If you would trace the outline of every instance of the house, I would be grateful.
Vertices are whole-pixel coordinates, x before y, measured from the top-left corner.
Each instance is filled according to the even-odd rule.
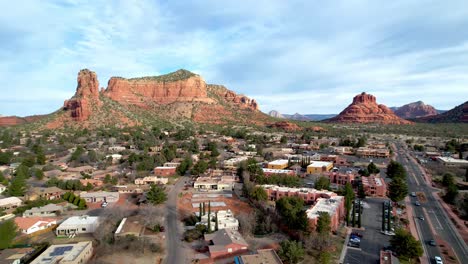
[[[112,192],[101,191],[97,192],[81,192],[79,196],[85,200],[85,201],[90,203],[103,202],[107,202],[111,203],[116,202],[119,200],[119,193],[117,192]]]
[[[367,177],[363,177],[361,178],[362,184],[362,186],[366,195],[366,196],[377,197],[385,197],[387,192],[387,187],[385,182],[382,178],[371,175],[371,176]]]
[[[94,170],[95,169],[91,166],[87,165],[84,166],[76,167],[71,168],[73,167],[66,168],[68,172],[83,173],[91,174]]]
[[[235,263],[242,264],[281,264],[283,263],[279,257],[273,249],[257,249],[257,254],[245,255],[239,256],[235,258]]]
[[[35,217],[27,217],[29,218],[21,217],[16,217],[14,221],[18,227],[19,231],[20,231],[24,234],[31,234],[38,231],[46,229],[57,224],[57,220],[53,218]]]
[[[28,256],[32,255],[35,250],[35,249],[31,247],[26,247],[28,248],[12,248],[4,249],[0,251],[0,263],[3,264],[17,264],[26,263],[26,260],[30,257]]]
[[[80,216],[73,216],[68,218],[58,226],[55,232],[57,236],[68,236],[86,233],[92,233],[96,230],[99,225],[99,217],[95,217],[86,215]]]
[[[93,252],[92,241],[85,241],[72,244],[66,244],[52,245],[48,248],[41,254],[35,259],[30,264],[50,264],[54,263],[61,264],[76,264],[87,263],[92,256]]]
[[[234,216],[230,209],[226,210],[222,210],[215,212],[211,212],[210,217],[211,222],[210,227],[212,231],[216,231],[216,219],[218,223],[218,229],[227,229],[238,230],[239,226],[239,222]],[[202,224],[206,226],[208,226],[208,214],[206,214],[201,217],[201,221],[196,224]]]
[[[227,160],[223,161],[223,167],[226,169],[236,169],[239,164],[244,161],[248,160],[249,157],[247,156],[239,156],[241,157],[237,157],[231,158]]]
[[[289,161],[284,159],[280,159],[278,160],[272,161],[268,163],[267,168],[270,169],[277,169],[282,170],[287,168],[289,164]]]
[[[83,186],[87,186],[89,182],[93,187],[99,187],[103,185],[104,184],[102,180],[96,179],[81,179],[79,180]]]
[[[120,152],[126,150],[126,147],[122,146],[112,146],[108,148],[108,151],[111,152],[115,153]]]
[[[163,167],[158,167],[154,168],[154,175],[157,176],[167,177],[172,176],[176,174],[176,171],[177,167],[167,167],[161,166]]]
[[[335,152],[341,155],[352,155],[354,154],[353,149],[353,147],[345,146],[341,146],[337,147],[333,147],[334,151]]]
[[[107,154],[106,159],[110,159],[112,162],[112,164],[118,164],[122,158],[122,155],[118,154],[110,154],[112,155],[108,155]]]
[[[127,185],[117,185],[112,187],[112,191],[118,192],[121,193],[133,193],[140,194],[148,190],[149,188],[149,186],[145,186]]]
[[[176,167],[180,166],[180,162],[167,162],[163,164],[163,167],[174,167],[178,168]]]
[[[309,221],[309,224],[312,229],[314,229],[317,223],[320,213],[325,212],[329,214],[331,221],[330,225],[332,231],[336,231],[338,228],[341,221],[345,215],[344,202],[344,196],[335,196],[331,198],[318,198],[315,203],[310,209],[306,210],[306,214]]]
[[[266,191],[269,200],[273,201],[277,201],[283,197],[298,197],[305,201],[304,202],[309,204],[315,202],[319,198],[330,198],[338,195],[333,192],[325,190],[319,190],[311,188],[298,188],[282,187],[275,185],[259,185]]]
[[[4,191],[5,193],[6,188],[7,187],[2,184],[0,184],[0,193],[1,195]]]
[[[155,184],[167,184],[168,182],[168,178],[163,177],[151,176],[147,176],[147,177],[135,179],[135,184],[138,185]]]
[[[293,176],[295,175],[295,171],[294,170],[276,169],[263,168],[263,173],[267,176],[273,175],[282,174]]]
[[[205,241],[208,242],[209,254],[212,259],[215,259],[230,256],[234,254],[242,253],[247,251],[248,245],[247,243],[238,231],[229,229],[222,229],[210,234],[205,234]]]
[[[49,200],[59,199],[65,192],[65,191],[57,187],[53,186],[54,187],[37,187],[31,188],[25,196],[25,198],[31,201],[38,200],[38,199]]]
[[[47,204],[47,205],[40,207],[34,207],[28,210],[27,210],[23,213],[23,217],[40,217],[38,216],[45,217],[56,216],[61,214],[64,210],[63,206],[58,205],[54,204]]]
[[[0,199],[0,209],[9,209],[18,207],[22,205],[22,200],[16,197],[10,197],[6,198]]]
[[[331,171],[333,168],[333,162],[317,161],[312,161],[310,165],[307,166],[307,174],[316,174],[320,173],[327,172]]]
[[[232,190],[234,186],[235,182],[235,176],[222,176],[220,177],[198,177],[194,183],[194,187],[195,189],[204,190],[217,190],[215,191],[224,190]]]

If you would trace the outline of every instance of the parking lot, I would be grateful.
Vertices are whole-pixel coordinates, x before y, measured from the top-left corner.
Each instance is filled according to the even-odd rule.
[[[365,204],[362,216],[362,225],[366,230],[353,229],[353,232],[361,233],[363,236],[360,243],[360,248],[348,247],[348,249],[344,261],[345,264],[356,264],[379,263],[380,250],[385,246],[388,246],[390,237],[381,233],[382,221],[382,204],[385,199],[373,198],[368,198],[364,200]]]

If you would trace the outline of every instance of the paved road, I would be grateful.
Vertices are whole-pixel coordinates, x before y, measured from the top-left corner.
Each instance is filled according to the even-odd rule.
[[[346,255],[343,263],[348,264],[356,264],[379,263],[380,250],[385,246],[388,246],[390,237],[381,233],[382,219],[382,205],[385,199],[373,198],[366,198],[364,201],[367,205],[362,214],[362,225],[366,230],[360,230],[354,229],[352,230],[363,234],[363,238],[361,240],[360,248],[348,247]]]
[[[409,192],[423,192],[427,199],[427,203],[421,203],[421,207],[414,204],[417,198],[411,198],[414,213],[416,217],[424,216],[426,220],[424,221],[418,219],[414,219],[418,231],[425,251],[429,261],[429,263],[433,262],[436,255],[441,256],[438,248],[430,246],[426,243],[431,239],[434,239],[434,235],[427,221],[430,221],[436,233],[452,247],[460,262],[461,263],[468,263],[468,251],[466,243],[465,243],[439,203],[434,197],[432,193],[437,190],[427,183],[420,168],[412,158],[407,158],[410,153],[405,144],[401,143],[396,143],[397,151],[397,161],[401,163],[407,169],[408,175],[408,182]],[[424,215],[423,207],[427,213]]]
[[[167,212],[166,219],[166,244],[167,256],[164,263],[169,264],[182,263],[186,263],[186,258],[184,249],[181,241],[182,235],[182,231],[179,224],[177,208],[177,201],[178,195],[181,191],[184,185],[185,181],[189,180],[189,177],[180,177],[173,188],[170,191],[168,195],[168,199],[166,203]]]

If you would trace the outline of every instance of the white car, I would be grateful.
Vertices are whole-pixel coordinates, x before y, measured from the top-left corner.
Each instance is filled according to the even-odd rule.
[[[103,208],[108,206],[108,203],[107,202],[103,202],[101,205],[102,208],[103,206]]]
[[[434,258],[436,262],[436,264],[443,264],[442,258],[439,256],[435,256],[435,258]]]

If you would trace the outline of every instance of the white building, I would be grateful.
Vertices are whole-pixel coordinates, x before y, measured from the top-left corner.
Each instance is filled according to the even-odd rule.
[[[18,227],[19,230],[24,234],[32,234],[32,233],[46,229],[52,226],[57,224],[57,220],[53,218],[33,217],[28,218],[20,217],[16,217],[14,221]]]
[[[79,242],[75,244],[69,244],[53,245],[46,249],[44,252],[31,262],[31,264],[54,264],[58,263],[63,264],[78,264],[87,263],[92,256],[93,252],[92,241],[85,241],[83,242]]]
[[[111,146],[113,147],[109,147],[108,150],[108,151],[113,152],[120,152],[126,150],[126,147],[122,146]]]
[[[169,180],[169,178],[163,177],[151,176],[147,176],[147,177],[135,179],[135,184],[137,185],[156,184],[167,184]]]
[[[245,156],[241,156],[239,157],[235,157],[224,161],[223,164],[224,168],[229,169],[237,168],[238,165],[242,162],[248,160],[249,157]]]
[[[438,161],[442,163],[443,165],[453,167],[468,167],[468,160],[458,159],[457,159],[450,157],[437,157]]]
[[[6,198],[0,199],[0,209],[6,209],[15,208],[22,205],[22,200],[17,197],[10,197]]]
[[[34,207],[28,210],[27,210],[23,213],[23,217],[34,217],[39,216],[44,217],[57,216],[57,215],[62,213],[64,210],[63,206],[58,205],[54,204],[47,204],[47,205],[40,207]]]
[[[122,155],[120,154],[110,154],[112,155],[108,155],[107,154],[106,159],[110,159],[109,158],[111,159],[113,164],[115,164],[119,163],[122,158]]]
[[[216,222],[215,221],[217,216],[218,228],[219,229],[228,229],[235,230],[237,231],[239,227],[239,222],[234,216],[230,209],[226,210],[222,210],[218,211],[216,216],[216,212],[211,212],[210,218],[211,222],[210,227],[212,231],[215,231],[216,226]],[[202,224],[206,226],[208,226],[208,214],[201,216],[201,220],[198,224]]]
[[[96,230],[99,225],[99,217],[94,217],[86,215],[81,216],[74,216],[70,217],[60,224],[55,231],[57,236],[68,236],[78,234],[88,233],[92,233]]]
[[[233,190],[233,189],[235,182],[235,177],[233,176],[223,176],[219,177],[198,177],[196,181],[194,183],[194,189],[213,190],[219,191],[222,190]]]
[[[90,203],[101,202],[107,202],[111,203],[116,202],[119,200],[119,193],[117,192],[112,192],[100,191],[98,192],[82,192],[80,193],[80,197],[84,199],[85,201]]]

